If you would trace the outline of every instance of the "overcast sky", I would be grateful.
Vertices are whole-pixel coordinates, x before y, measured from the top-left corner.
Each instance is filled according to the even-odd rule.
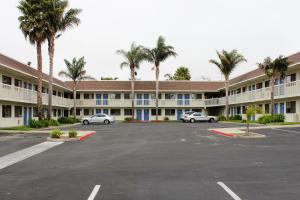
[[[133,41],[148,47],[153,47],[159,35],[165,36],[167,44],[175,47],[178,57],[172,58],[161,64],[161,72],[160,79],[164,79],[163,74],[168,73],[174,73],[177,67],[183,65],[190,68],[193,80],[201,80],[202,76],[208,77],[212,80],[220,80],[222,75],[214,65],[208,63],[209,59],[216,57],[216,50],[229,50],[236,49],[245,56],[248,62],[239,66],[234,72],[232,77],[256,68],[256,63],[261,61],[268,56],[275,57],[281,54],[286,56],[300,51],[300,0],[180,0],[111,0],[107,1],[89,0],[69,0],[70,6],[83,9],[80,26],[67,31],[56,41],[55,62],[55,68],[54,72],[56,77],[59,71],[65,69],[63,59],[85,56],[87,63],[86,68],[89,74],[98,79],[102,76],[109,76],[118,77],[123,80],[128,80],[130,70],[126,69],[121,70],[119,66],[123,59],[114,52],[119,49],[128,49]],[[32,61],[34,68],[36,65],[36,50],[25,39],[18,27],[18,21],[19,11],[17,10],[18,0],[1,0],[0,15],[1,28],[0,33],[0,52],[23,62]],[[143,63],[137,77],[144,80],[153,80],[155,76],[150,64]],[[43,71],[48,73],[48,57],[45,43],[43,54]]]

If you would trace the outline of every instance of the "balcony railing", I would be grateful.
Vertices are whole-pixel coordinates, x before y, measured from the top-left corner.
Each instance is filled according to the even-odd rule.
[[[0,100],[12,101],[16,102],[29,103],[36,104],[37,102],[37,92],[33,90],[23,88],[5,84],[0,83]],[[72,106],[73,104],[71,99],[68,99],[61,97],[53,95],[52,99],[53,105],[53,106],[68,107]],[[43,105],[48,105],[48,94],[42,94]]]

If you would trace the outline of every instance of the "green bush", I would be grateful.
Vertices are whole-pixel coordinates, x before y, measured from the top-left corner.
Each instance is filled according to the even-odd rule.
[[[68,117],[62,117],[58,119],[58,122],[62,124],[70,124],[79,123],[80,121],[80,119],[75,118],[71,117],[67,118]]]
[[[280,122],[284,122],[285,118],[283,114],[276,114],[272,115],[264,115],[258,118],[258,123],[263,124],[273,123]]]
[[[131,121],[133,119],[130,117],[125,117],[124,120],[127,121]]]
[[[29,123],[30,128],[44,128],[49,126],[49,121],[47,120],[39,120],[31,119]]]
[[[77,137],[78,133],[76,132],[78,131],[72,130],[68,132],[69,138],[73,138]]]
[[[248,121],[244,119],[240,122],[242,123],[246,123]]]
[[[165,117],[164,120],[165,121],[169,121],[169,117]]]
[[[242,116],[240,115],[233,115],[235,116],[231,116],[230,115],[229,120],[242,120]]]
[[[218,121],[226,121],[226,117],[223,115],[219,116],[218,117]]]
[[[49,122],[49,126],[58,126],[61,124],[56,120],[52,119],[47,122]]]
[[[50,137],[53,138],[61,138],[59,137],[63,134],[62,133],[59,129],[54,129],[56,130],[52,130],[50,134]]]

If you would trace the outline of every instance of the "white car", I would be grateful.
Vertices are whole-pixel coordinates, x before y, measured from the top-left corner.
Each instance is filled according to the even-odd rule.
[[[180,120],[183,121],[184,121],[185,116],[191,115],[192,114],[196,112],[193,111],[188,111],[184,112],[182,115],[181,113]]]
[[[197,121],[205,121],[210,122],[212,123],[217,122],[217,117],[213,116],[208,116],[198,112],[196,112],[189,115],[185,115],[184,117],[184,120],[182,121],[186,122],[190,122],[193,123]]]
[[[114,117],[110,116],[106,114],[97,114],[92,116],[86,117],[81,119],[82,124],[86,125],[94,123],[100,123],[109,124],[115,122]]]

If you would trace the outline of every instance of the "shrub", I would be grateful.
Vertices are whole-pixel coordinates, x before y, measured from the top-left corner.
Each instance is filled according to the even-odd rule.
[[[229,120],[242,120],[242,116],[240,115],[233,115],[235,116],[231,116],[230,115]]]
[[[67,118],[68,117],[62,117],[58,119],[58,122],[62,124],[71,124],[80,122],[80,119],[75,118],[71,117]]]
[[[69,138],[73,138],[77,137],[77,133],[78,135],[77,131],[73,130],[72,130],[68,132]]]
[[[218,117],[218,121],[226,121],[226,117],[223,115],[219,116]]]
[[[169,117],[165,117],[164,120],[165,121],[169,121]]]
[[[273,115],[264,115],[258,118],[258,123],[263,124],[273,123],[280,122],[284,122],[285,119],[284,115],[280,114],[275,114]]]
[[[44,128],[49,126],[49,124],[48,120],[37,120],[31,119],[29,124],[30,128]]]
[[[131,117],[127,117],[123,119],[126,121],[131,121],[133,119]]]
[[[58,121],[53,119],[52,119],[50,120],[49,121],[49,126],[59,126],[60,125]]]
[[[244,119],[240,122],[243,123],[247,123],[247,120]]]
[[[62,133],[59,129],[55,129],[57,130],[52,130],[50,134],[50,137],[53,138],[61,138],[59,137],[63,134]]]

